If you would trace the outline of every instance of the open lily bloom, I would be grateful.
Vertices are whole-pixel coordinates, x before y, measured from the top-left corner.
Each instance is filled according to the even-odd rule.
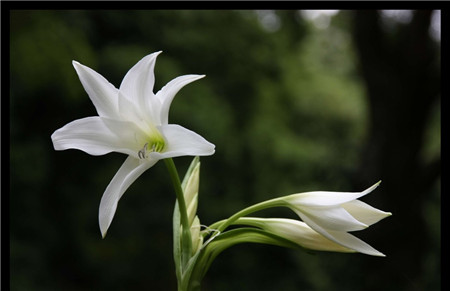
[[[194,81],[204,77],[204,75],[186,75],[175,78],[155,94],[153,94],[155,61],[160,52],[156,52],[145,57],[129,70],[118,89],[93,70],[73,60],[73,65],[85,90],[88,94],[96,109],[98,116],[82,118],[74,121],[55,131],[51,136],[55,150],[78,149],[92,155],[102,155],[112,152],[120,152],[128,155],[128,157],[115,175],[103,194],[99,209],[99,222],[101,233],[104,238],[114,216],[119,200],[129,186],[145,171],[154,165],[158,160],[168,158],[187,155],[194,156],[213,155],[215,146],[196,133],[178,125],[168,123],[168,116],[171,103],[174,97],[181,88]]]
[[[287,196],[282,198],[293,211],[296,212],[303,221],[314,230],[330,240],[338,244],[361,253],[377,256],[384,256],[383,254],[361,240],[347,232],[361,230],[392,214],[391,213],[382,211],[371,206],[357,199],[371,192],[381,183],[379,182],[362,192],[327,192],[323,191],[300,193]]]

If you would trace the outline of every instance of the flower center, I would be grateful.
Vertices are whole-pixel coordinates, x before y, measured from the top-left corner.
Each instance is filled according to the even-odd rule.
[[[145,159],[148,157],[148,153],[155,152],[161,152],[164,150],[165,146],[165,141],[163,137],[159,134],[155,134],[145,143],[142,149],[138,151],[138,157],[141,159]]]

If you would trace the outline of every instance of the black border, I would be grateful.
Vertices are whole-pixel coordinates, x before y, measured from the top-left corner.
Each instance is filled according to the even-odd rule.
[[[10,86],[9,82],[10,54],[9,42],[10,38],[10,14],[12,10],[62,10],[81,9],[86,10],[90,9],[101,10],[138,10],[146,9],[150,10],[163,9],[173,10],[186,9],[214,10],[233,9],[249,10],[254,9],[337,9],[343,10],[364,9],[434,9],[441,10],[441,64],[447,64],[446,50],[448,47],[450,4],[444,1],[0,1],[1,11],[1,99],[1,181],[1,265],[0,290],[9,290],[10,266],[9,253],[10,249],[9,232],[9,205],[10,183],[9,175],[10,163],[9,157],[10,147],[10,105],[9,98]],[[446,230],[448,215],[443,209],[447,204],[447,196],[441,194],[441,259],[441,270],[445,268],[445,258],[448,253],[445,244],[442,230]],[[448,75],[448,70],[445,65],[441,65],[441,108],[448,108],[447,96],[449,91],[449,82],[442,82]],[[448,143],[446,135],[449,129],[446,114],[441,114],[441,149],[447,147]],[[442,166],[441,173],[441,193],[446,193],[448,188],[446,184],[446,166]],[[447,159],[447,154],[441,150],[441,159]],[[445,280],[441,277],[441,286],[445,286]]]

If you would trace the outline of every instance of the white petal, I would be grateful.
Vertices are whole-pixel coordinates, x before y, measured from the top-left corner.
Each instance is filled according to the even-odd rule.
[[[111,84],[102,76],[93,70],[88,67],[81,64],[75,61],[72,62],[72,63],[86,92],[87,92],[91,100],[96,108],[98,115],[102,117],[117,118],[118,116],[118,90]]]
[[[86,117],[88,118],[79,119],[69,123],[63,127],[55,131],[51,136],[55,150],[78,149],[92,155],[103,155],[114,151],[129,154],[133,153],[130,143],[130,139],[125,139],[112,130],[111,125],[107,125],[101,117]],[[117,128],[122,127],[129,129],[129,123],[123,124],[119,121],[115,121]]]
[[[324,191],[308,192],[296,194],[291,195],[286,197],[290,203],[295,204],[306,206],[328,206],[339,205],[359,198],[373,191],[379,185],[381,181],[361,192],[332,192]]]
[[[153,93],[154,81],[155,81],[154,72],[154,68],[157,56],[161,53],[161,51],[150,54],[143,58],[127,72],[121,84],[119,89],[123,95],[142,111],[142,117],[149,117],[159,115],[159,108],[154,108],[153,102],[157,100]]]
[[[273,229],[275,233],[279,232],[280,234],[284,233],[285,237],[296,242],[303,247],[315,250],[325,251],[348,252],[354,252],[354,250],[343,246],[332,241],[315,231],[306,224],[302,222],[294,220],[291,220],[290,224],[279,224],[277,229]]]
[[[307,217],[314,222],[322,227],[327,230],[348,231],[362,230],[368,227],[367,225],[357,220],[352,216],[344,209],[340,207],[324,208],[320,208],[306,207],[298,208],[298,207],[293,210],[307,223],[304,218]]]
[[[392,215],[390,212],[385,212],[375,208],[359,200],[355,200],[340,205],[346,210],[356,219],[361,222],[370,226],[371,225],[381,220],[382,219]]]
[[[115,214],[118,202],[124,193],[128,188],[141,174],[154,165],[156,161],[139,160],[131,156],[127,158],[106,189],[101,199],[99,210],[99,227],[104,238]]]
[[[170,124],[158,127],[158,129],[162,134],[166,140],[166,147],[163,153],[153,152],[149,153],[150,158],[162,159],[165,158],[182,156],[186,155],[195,156],[201,156],[210,155],[214,154],[215,150],[215,146],[196,133],[178,125]]]
[[[382,253],[378,251],[368,244],[356,237],[348,233],[342,232],[336,232],[330,231],[330,233],[335,239],[339,243],[344,246],[352,249],[358,252],[369,255],[376,256],[380,256],[384,257],[385,255]]]
[[[118,102],[119,106],[120,118],[127,121],[131,121],[135,123],[141,124],[145,124],[146,122],[145,120],[143,123],[144,116],[143,112],[140,110],[138,106],[137,106],[124,95],[122,91],[119,91],[118,96]]]
[[[290,240],[305,248],[314,250],[344,252],[355,252],[354,250],[345,247],[330,240],[312,229],[305,223],[297,220],[277,218],[270,219],[260,218],[246,217],[242,219],[239,219],[238,223],[244,222],[244,224],[247,224],[265,229],[277,235]]]
[[[205,75],[183,75],[185,76],[180,76],[172,80],[164,86],[161,90],[157,92],[156,97],[161,102],[162,106],[160,114],[160,119],[162,125],[168,124],[168,115],[171,103],[174,97],[178,92],[182,88],[186,85],[201,78],[205,77]]]
[[[138,152],[143,149],[143,145],[148,141],[146,140],[147,136],[146,133],[138,126],[134,122],[115,120],[104,118],[102,119],[104,123],[116,136],[119,142],[118,144],[123,148],[116,148],[115,152],[120,152],[128,154],[138,158]]]
[[[386,256],[363,241],[350,234],[344,232],[327,230],[323,228],[310,219],[306,216],[302,217],[303,221],[307,224],[313,229],[327,238],[343,246],[354,250],[358,252],[370,255],[377,256]]]

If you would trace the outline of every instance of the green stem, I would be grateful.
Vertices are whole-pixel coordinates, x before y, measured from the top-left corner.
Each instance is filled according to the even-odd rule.
[[[208,226],[212,229],[214,229],[219,232],[223,232],[227,227],[231,225],[237,220],[241,217],[246,216],[254,212],[269,208],[282,206],[286,206],[286,202],[284,202],[284,200],[278,198],[274,198],[274,199],[269,200],[258,203],[248,207],[236,213],[230,217],[226,220],[223,220],[215,223],[210,226]]]
[[[177,199],[180,213],[180,217],[182,228],[182,266],[183,272],[187,266],[189,260],[191,256],[192,248],[192,244],[190,228],[187,212],[187,209],[181,184],[174,162],[171,158],[164,159],[164,160],[170,175],[173,184]]]
[[[273,207],[287,206],[285,200],[280,198],[277,198],[265,201],[264,201],[248,207],[238,212],[231,216],[227,219],[219,221],[207,227],[215,232],[211,235],[218,234],[220,238],[224,238],[239,230],[223,232],[226,228],[234,223],[240,218],[248,215],[254,212]],[[211,253],[206,251],[208,247],[204,251],[200,253],[200,257],[199,261],[197,261],[192,274],[191,275],[188,282],[189,290],[195,286],[199,286],[201,279],[204,275],[209,267],[209,266],[217,253],[211,258]],[[249,237],[247,237],[245,241],[250,242]],[[256,232],[259,230],[253,230]],[[209,238],[212,240],[212,237]]]

